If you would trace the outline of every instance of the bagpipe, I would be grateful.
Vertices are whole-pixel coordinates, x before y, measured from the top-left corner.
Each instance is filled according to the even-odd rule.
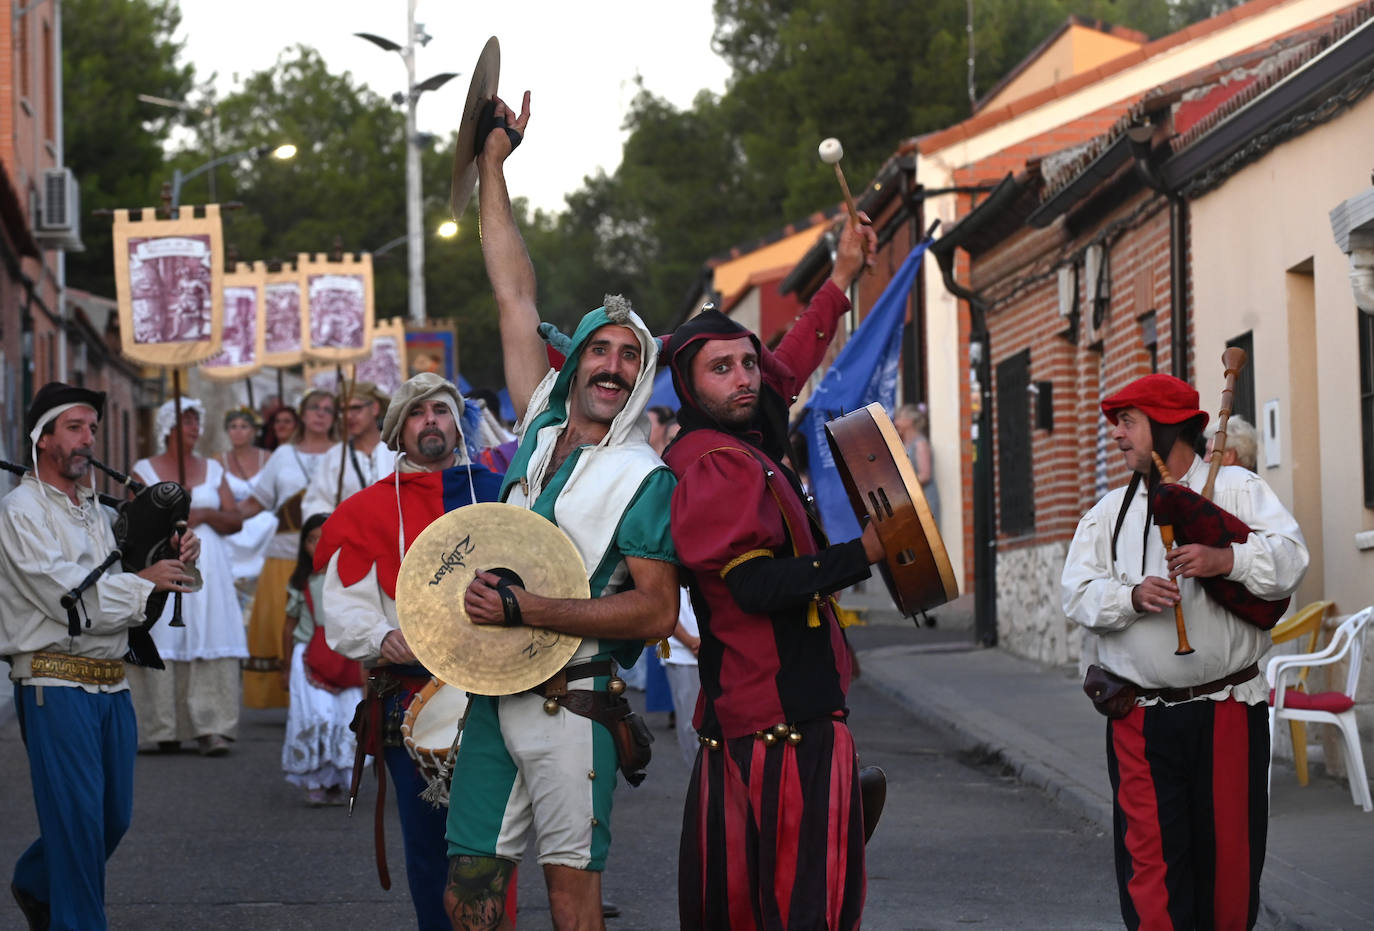
[[[69,636],[78,636],[81,631],[79,611],[82,595],[112,566],[119,562],[123,571],[137,573],[162,560],[179,558],[179,541],[189,525],[190,494],[177,482],[163,482],[147,485],[94,459],[89,459],[92,465],[108,475],[125,488],[130,496],[121,498],[99,493],[99,502],[117,512],[112,527],[117,547],[77,585],[62,596],[60,605],[66,612]],[[148,596],[144,621],[128,630],[129,647],[124,660],[137,665],[160,669],[165,668],[150,633],[151,627],[164,612],[169,592],[159,591]],[[181,591],[173,594],[173,610],[169,626],[183,628]],[[0,468],[22,476],[28,470],[7,462],[0,462]],[[190,570],[196,579],[195,588],[199,581],[199,570]]]
[[[1164,469],[1160,468],[1163,481],[1151,491],[1152,509],[1168,550],[1171,539],[1181,544],[1194,543],[1221,548],[1246,540],[1252,531],[1243,521],[1211,501],[1226,442],[1226,427],[1230,417],[1237,374],[1247,361],[1244,350],[1231,346],[1223,355],[1225,382],[1209,473],[1200,494],[1173,480]],[[1242,620],[1264,630],[1272,629],[1288,608],[1290,598],[1269,601],[1253,594],[1240,583],[1220,576],[1197,579],[1209,597]],[[1187,641],[1181,609],[1176,606],[1176,620],[1179,636],[1177,656],[1193,652]]]

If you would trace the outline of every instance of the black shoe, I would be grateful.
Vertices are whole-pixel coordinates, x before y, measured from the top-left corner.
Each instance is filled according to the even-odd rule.
[[[620,916],[620,909],[613,904],[603,900],[602,905],[602,910],[603,918],[615,918]]]
[[[11,891],[27,921],[30,931],[47,931],[50,925],[50,908],[48,904],[40,901],[28,893],[12,884]]]

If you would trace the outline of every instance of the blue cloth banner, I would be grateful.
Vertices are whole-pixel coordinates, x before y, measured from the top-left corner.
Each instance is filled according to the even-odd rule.
[[[658,406],[665,406],[676,412],[680,406],[680,402],[673,384],[670,370],[665,367],[656,372],[653,391],[646,408]]]
[[[509,390],[503,386],[498,392],[498,397],[500,405],[500,417],[506,424],[513,424],[516,420],[516,415],[510,395]]]
[[[815,498],[827,536],[834,542],[846,541],[859,536],[860,529],[829,448],[824,423],[876,401],[890,412],[895,403],[907,299],[924,254],[932,240],[926,239],[910,253],[868,315],[846,343],[805,406],[800,428],[806,440],[810,490]]]

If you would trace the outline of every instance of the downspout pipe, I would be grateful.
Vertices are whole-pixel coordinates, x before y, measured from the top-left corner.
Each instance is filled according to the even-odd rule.
[[[1189,211],[1187,202],[1178,191],[1171,189],[1151,160],[1151,142],[1156,128],[1148,124],[1139,124],[1129,128],[1127,132],[1137,173],[1149,188],[1163,195],[1169,204],[1170,239],[1170,343],[1173,375],[1185,382],[1189,381],[1188,336],[1190,313],[1187,288],[1189,239]]]
[[[974,584],[975,608],[975,640],[981,646],[994,647],[998,641],[995,549],[996,545],[992,455],[992,411],[990,334],[986,324],[987,304],[980,294],[960,284],[953,273],[954,250],[940,250],[936,256],[945,286],[950,293],[968,303],[970,310],[970,353],[978,382],[980,397],[980,412],[973,425],[976,429],[973,486]]]

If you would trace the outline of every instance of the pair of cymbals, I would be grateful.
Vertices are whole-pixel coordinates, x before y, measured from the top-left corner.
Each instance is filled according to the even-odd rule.
[[[581,637],[520,625],[509,627],[473,624],[464,608],[464,594],[478,571],[510,570],[528,592],[551,598],[586,598],[591,595],[582,558],[569,537],[549,520],[525,508],[503,503],[477,503],[452,510],[434,521],[418,536],[405,555],[396,582],[396,608],[401,630],[416,659],[441,680],[475,694],[504,695],[524,691],[547,680],[570,660],[581,643]]]

